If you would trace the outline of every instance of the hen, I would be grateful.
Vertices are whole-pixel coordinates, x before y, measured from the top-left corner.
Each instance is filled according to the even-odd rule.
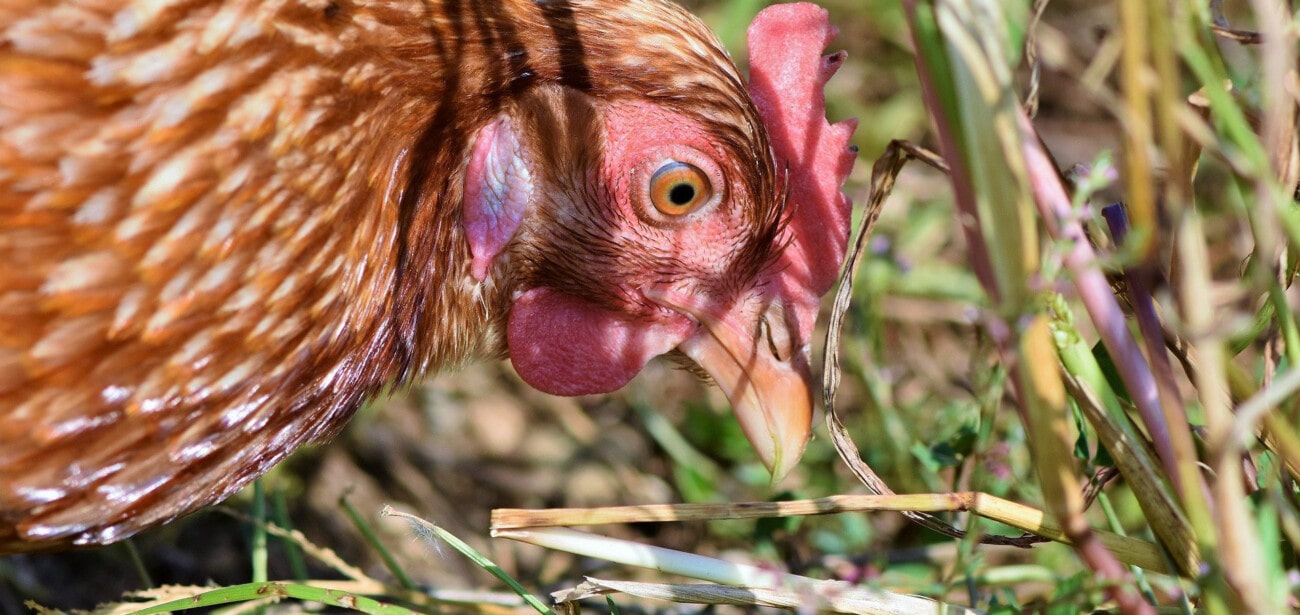
[[[843,56],[820,56],[833,34],[824,12],[810,5],[777,6],[758,17],[750,32],[752,78],[748,86],[706,26],[678,7],[657,1],[243,0],[4,0],[0,8],[0,552],[108,543],[228,497],[302,444],[333,436],[362,402],[387,388],[476,359],[509,356],[521,378],[544,392],[575,395],[617,390],[655,356],[674,351],[703,367],[724,389],[760,458],[778,477],[794,466],[808,436],[812,406],[808,346],[819,297],[829,288],[844,255],[850,203],[838,191],[852,163],[851,122],[827,125],[821,88]]]

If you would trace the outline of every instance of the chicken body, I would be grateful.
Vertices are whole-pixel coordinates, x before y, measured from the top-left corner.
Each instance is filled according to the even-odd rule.
[[[784,200],[763,121],[724,50],[698,20],[672,5],[648,0],[563,2],[419,0],[2,0],[0,9],[0,552],[110,542],[227,497],[303,444],[333,436],[361,403],[388,387],[476,359],[510,355],[526,380],[549,393],[578,394],[617,389],[652,356],[677,348],[712,372],[719,361],[747,375],[753,362],[778,364],[778,381],[808,379],[798,340],[765,289],[782,244]],[[659,210],[644,186],[667,165],[683,162],[700,171],[710,198],[680,215]],[[807,434],[806,409],[795,409],[793,433],[760,444],[786,468]],[[748,429],[782,433],[770,412],[755,414]],[[770,346],[777,356],[754,359],[751,350]],[[804,405],[807,386],[791,393]]]

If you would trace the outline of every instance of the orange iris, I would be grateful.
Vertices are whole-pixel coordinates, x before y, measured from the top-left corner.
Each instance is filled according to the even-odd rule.
[[[694,165],[673,161],[663,164],[653,175],[650,182],[650,192],[651,202],[658,211],[669,216],[678,216],[691,212],[700,205],[708,201],[712,194],[711,186],[706,174]]]

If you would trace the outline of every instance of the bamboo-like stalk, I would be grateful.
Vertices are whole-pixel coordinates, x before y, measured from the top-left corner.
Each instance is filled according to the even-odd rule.
[[[1278,208],[1288,200],[1284,192],[1287,186],[1294,188],[1299,169],[1294,157],[1296,153],[1296,102],[1289,88],[1295,67],[1294,33],[1290,27],[1290,12],[1285,3],[1278,0],[1250,0],[1262,35],[1261,53],[1263,113],[1261,132],[1262,145],[1269,158],[1269,172],[1259,174],[1255,179],[1256,206],[1260,219],[1271,222],[1276,218]],[[1262,256],[1276,255],[1281,248],[1279,230],[1271,224],[1264,224],[1252,229],[1257,251]]]
[[[1265,614],[1275,612],[1265,604],[1268,594],[1262,584],[1264,577],[1258,555],[1260,547],[1258,535],[1254,532],[1252,516],[1247,508],[1240,458],[1237,447],[1231,444],[1232,418],[1227,384],[1225,380],[1223,342],[1211,334],[1213,311],[1206,300],[1209,282],[1208,261],[1200,213],[1189,209],[1184,214],[1179,234],[1178,247],[1184,268],[1179,296],[1185,324],[1193,334],[1201,368],[1197,373],[1196,384],[1207,423],[1209,464],[1215,473],[1211,486],[1217,511],[1218,559],[1222,573],[1234,590],[1232,612]]]
[[[815,499],[767,502],[704,504],[672,504],[611,507],[527,510],[523,509],[497,509],[492,512],[491,528],[494,533],[522,528],[599,525],[617,523],[696,521],[802,516],[874,511],[917,512],[969,512],[1054,541],[1070,544],[1071,539],[1061,526],[1040,510],[984,493],[964,492],[935,494],[841,495]],[[1102,530],[1093,530],[1103,545],[1123,562],[1168,574],[1170,570],[1158,546],[1145,541],[1121,536]]]
[[[1124,111],[1120,119],[1124,130],[1124,181],[1128,205],[1133,212],[1135,252],[1145,258],[1153,256],[1157,233],[1154,184],[1150,146],[1153,142],[1151,101],[1147,76],[1150,54],[1148,43],[1151,33],[1150,4],[1145,0],[1122,0],[1118,3],[1122,43],[1120,69],[1121,90],[1123,95]]]
[[[1150,16],[1147,42],[1156,80],[1152,93],[1154,107],[1155,135],[1165,158],[1167,168],[1162,196],[1163,210],[1171,215],[1175,215],[1191,204],[1192,183],[1198,150],[1187,148],[1178,121],[1179,112],[1187,105],[1183,98],[1182,75],[1178,66],[1172,31],[1173,11],[1182,10],[1166,0],[1147,0],[1146,13]],[[1168,244],[1152,241],[1152,250],[1164,250]]]

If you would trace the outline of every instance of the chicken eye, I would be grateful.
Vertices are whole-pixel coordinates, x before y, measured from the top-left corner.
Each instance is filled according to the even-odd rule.
[[[712,195],[712,189],[707,176],[698,168],[689,164],[674,161],[663,164],[653,175],[650,181],[650,190],[651,202],[658,211],[669,216],[678,216],[688,213],[709,200]]]

